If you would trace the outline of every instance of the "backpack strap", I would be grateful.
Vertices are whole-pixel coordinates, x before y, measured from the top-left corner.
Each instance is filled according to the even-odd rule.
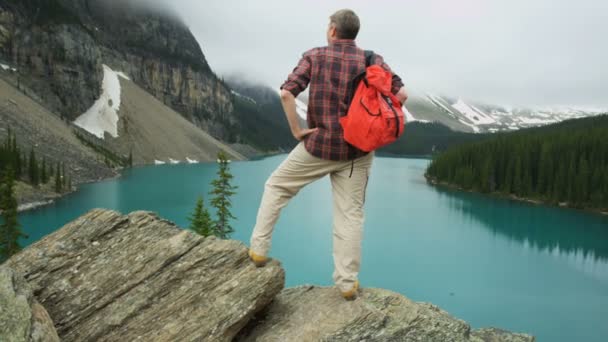
[[[367,85],[366,74],[365,70],[363,72],[356,76],[351,81],[349,85],[347,100],[347,105],[348,103],[349,107],[351,102],[354,97],[354,94],[359,83],[362,81]],[[365,62],[365,68],[366,68],[373,64],[375,56],[375,53],[371,50],[364,50]]]
[[[365,55],[366,67],[368,67],[373,64],[374,60],[375,54],[373,50],[365,50]]]

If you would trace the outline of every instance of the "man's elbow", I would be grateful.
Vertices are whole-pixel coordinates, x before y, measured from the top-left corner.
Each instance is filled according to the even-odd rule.
[[[280,97],[282,102],[288,101],[293,99],[295,98],[293,94],[289,91],[284,89],[282,89],[280,93]]]
[[[397,98],[401,103],[405,103],[406,100],[407,102],[408,97],[407,92],[405,89],[405,87],[401,87],[397,93]]]
[[[405,103],[408,98],[408,95],[406,90],[405,87],[402,87],[398,92],[396,95],[397,98],[402,104]]]

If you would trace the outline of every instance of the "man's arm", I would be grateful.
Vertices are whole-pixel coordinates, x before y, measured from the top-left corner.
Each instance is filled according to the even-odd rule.
[[[313,129],[301,129],[297,115],[295,99],[298,95],[300,93],[306,89],[310,81],[311,75],[311,67],[310,50],[309,52],[304,53],[298,64],[281,87],[281,102],[287,118],[293,136],[298,140],[302,140],[307,135],[318,130],[317,128]]]
[[[392,80],[391,91],[403,105],[408,98],[408,95],[402,80],[398,75],[394,73],[385,61],[381,55],[375,54],[375,58],[374,63],[382,66],[386,70],[392,73]]]
[[[301,140],[307,135],[318,130],[318,128],[310,129],[301,129],[296,109],[295,96],[289,90],[281,89],[281,102],[287,118],[292,134],[297,140]]]
[[[404,86],[399,89],[399,91],[395,95],[402,105],[403,105],[408,98],[408,95],[406,90]]]

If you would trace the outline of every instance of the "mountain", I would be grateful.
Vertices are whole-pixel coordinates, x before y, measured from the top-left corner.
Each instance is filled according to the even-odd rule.
[[[18,70],[15,81],[28,87],[53,111],[71,120],[85,112],[98,97],[104,74],[102,65],[107,65],[130,76],[133,82],[194,123],[218,138],[224,139],[228,128],[233,126],[233,105],[229,88],[214,74],[206,61],[199,45],[187,27],[178,19],[170,14],[154,12],[134,5],[132,1],[65,0],[1,0],[0,5],[0,57],[8,67]]]
[[[124,73],[114,71],[108,67],[104,65],[104,91],[101,96],[88,111],[77,118],[73,124],[83,129],[78,131],[88,137],[90,141],[92,135],[99,139],[93,139],[93,143],[100,144],[120,155],[126,156],[131,154],[135,164],[149,164],[204,161],[214,161],[219,150],[225,150],[232,158],[241,160],[246,158],[224,143],[214,138],[137,85]],[[86,134],[83,130],[91,134]]]
[[[427,93],[423,94],[414,93],[407,101],[405,106],[409,112],[408,117],[409,121],[434,122],[439,122],[457,131],[477,133],[507,131],[550,124],[572,119],[594,116],[608,111],[600,109],[583,109],[574,107],[542,108],[511,107],[483,104],[473,101],[467,101],[460,98],[454,98]]]
[[[292,136],[278,93],[270,87],[266,86],[262,84],[246,80],[242,77],[233,75],[226,79],[227,84],[232,88],[232,92],[234,96],[235,110],[236,115],[242,125],[246,128],[242,133],[246,140],[260,149],[271,152],[285,152],[290,150],[296,145],[296,141]]]
[[[62,163],[74,184],[95,181],[116,175],[118,170],[129,164],[150,164],[207,161],[214,161],[217,152],[222,149],[234,160],[246,159],[244,155],[232,148],[230,144],[250,146],[249,150],[259,151],[253,140],[249,139],[241,119],[243,113],[235,111],[236,97],[226,83],[215,75],[206,60],[198,43],[186,26],[173,13],[143,8],[140,1],[82,0],[0,0],[0,139],[5,139],[10,129],[14,134],[21,151],[35,150],[37,157],[52,165]],[[59,195],[27,184],[28,178],[18,179],[17,194],[19,203],[44,202]]]

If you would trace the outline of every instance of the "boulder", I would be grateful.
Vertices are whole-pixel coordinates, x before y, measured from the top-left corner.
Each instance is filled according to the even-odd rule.
[[[59,338],[49,315],[45,309],[34,297],[32,290],[21,274],[8,267],[0,266],[0,341],[7,342],[58,342]]]
[[[237,241],[202,237],[190,231],[182,229],[150,212],[134,212],[128,215],[122,215],[114,211],[95,209],[25,249],[8,260],[6,265],[23,273],[37,299],[48,310],[62,341],[230,341],[257,311],[267,306],[284,286],[284,272],[279,262],[273,260],[265,268],[257,268],[249,261],[246,246]]]
[[[64,341],[346,341],[424,341],[513,342],[534,341],[533,337],[493,328],[474,330],[464,321],[454,318],[435,305],[414,302],[399,294],[383,289],[362,288],[356,301],[345,301],[335,287],[320,287],[308,285],[284,289],[285,274],[279,262],[272,259],[264,268],[256,268],[248,257],[246,246],[238,241],[204,237],[178,227],[153,213],[140,211],[125,216],[113,211],[95,209],[11,257],[0,273],[0,341],[58,341],[57,335]],[[55,324],[55,334],[50,316]]]
[[[532,336],[511,333],[496,329],[484,329],[475,331],[464,321],[454,318],[433,304],[414,302],[399,294],[387,290],[367,288],[362,289],[358,298],[353,301],[345,301],[339,295],[335,287],[320,287],[307,285],[283,290],[269,307],[256,316],[237,336],[236,341],[376,341],[404,341],[447,342],[451,341],[492,342],[496,341],[521,342],[535,341]]]

